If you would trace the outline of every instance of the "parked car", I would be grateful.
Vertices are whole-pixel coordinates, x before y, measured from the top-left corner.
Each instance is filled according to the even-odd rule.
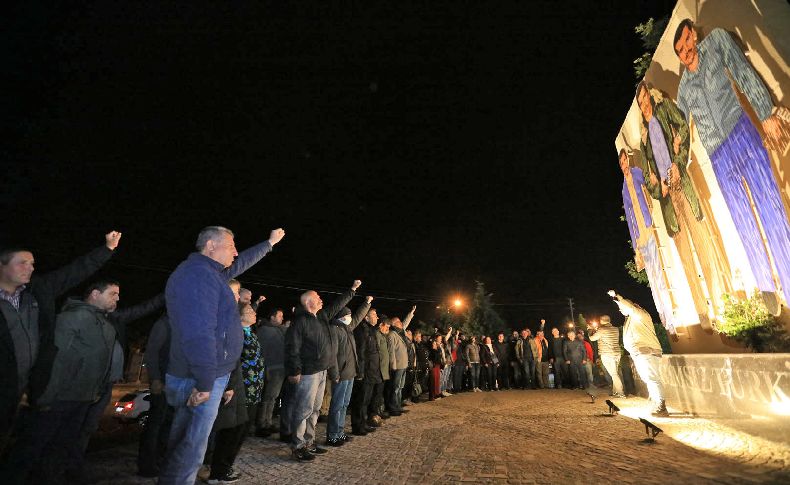
[[[123,395],[114,405],[113,417],[124,423],[131,423],[136,422],[143,426],[147,418],[150,407],[150,390],[140,390]]]

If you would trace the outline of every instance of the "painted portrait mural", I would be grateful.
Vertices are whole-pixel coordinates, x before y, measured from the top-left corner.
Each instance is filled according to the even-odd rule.
[[[723,310],[725,294],[744,299],[757,292],[771,313],[786,316],[790,291],[790,121],[786,97],[790,90],[790,3],[779,1],[703,1],[681,0],[676,6],[644,79],[637,85],[634,100],[615,143],[624,177],[623,200],[637,263],[645,266],[657,311],[668,330],[675,335],[680,352],[733,352],[729,343],[714,330]]]

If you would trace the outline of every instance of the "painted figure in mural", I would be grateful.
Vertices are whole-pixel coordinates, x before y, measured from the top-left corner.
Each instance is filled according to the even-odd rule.
[[[694,256],[696,254],[712,305],[721,302],[722,295],[731,291],[727,256],[718,246],[718,237],[710,230],[711,218],[706,222],[700,202],[687,169],[689,161],[689,128],[684,115],[674,102],[659,91],[649,88],[643,81],[637,87],[636,98],[643,118],[641,144],[644,159],[645,183],[650,196],[659,201],[667,232],[675,241],[690,288],[696,310],[703,328],[710,329],[708,301],[703,291],[703,284],[697,271]]]
[[[775,314],[780,311],[769,257],[764,246],[758,223],[752,212],[749,195],[752,199],[787,300],[790,292],[790,226],[762,139],[746,113],[742,109],[732,83],[745,95],[761,122],[764,133],[769,140],[778,140],[781,136],[781,121],[772,113],[773,105],[769,92],[740,49],[726,31],[716,28],[703,40],[699,42],[692,22],[688,18],[678,26],[673,44],[677,55],[686,68],[681,77],[677,99],[679,108],[694,120],[702,143],[709,155],[717,181],[734,222],[759,288],[769,310]]]
[[[654,232],[652,219],[645,195],[645,182],[642,169],[630,166],[628,152],[622,148],[619,155],[619,162],[624,178],[622,190],[622,195],[625,213],[637,265],[637,269],[645,268],[647,273],[654,302],[665,327],[670,333],[675,333],[674,310],[674,304],[668,290],[656,239]]]

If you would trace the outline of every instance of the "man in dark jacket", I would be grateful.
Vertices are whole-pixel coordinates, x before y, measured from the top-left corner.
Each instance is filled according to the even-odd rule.
[[[503,332],[500,332],[497,337],[497,341],[493,345],[495,354],[496,354],[499,360],[500,364],[497,368],[497,378],[500,384],[500,390],[506,389],[510,389],[509,372],[509,364],[511,359],[510,354],[510,347],[509,343],[505,341],[505,337]]]
[[[160,484],[181,484],[194,482],[205,451],[209,435],[231,372],[237,367],[243,344],[243,333],[235,297],[228,285],[229,269],[238,255],[235,272],[241,273],[262,259],[286,234],[281,228],[271,231],[269,239],[239,254],[236,250],[232,230],[218,226],[208,226],[199,233],[196,245],[198,252],[192,254],[176,268],[168,280],[166,288],[167,309],[170,321],[171,341],[167,375],[165,384],[168,402],[175,410],[169,441],[167,461],[158,480]]]
[[[552,336],[549,343],[550,355],[549,361],[553,365],[555,389],[570,388],[572,387],[568,374],[568,370],[566,365],[563,351],[564,337],[561,336],[558,328],[554,327],[552,330]]]
[[[81,453],[77,456],[84,458],[92,435],[98,430],[101,418],[110,402],[112,395],[113,384],[123,379],[123,369],[125,369],[125,357],[128,351],[127,325],[162,309],[165,304],[164,291],[150,299],[129,307],[119,309],[105,315],[107,319],[116,331],[116,339],[114,346],[113,359],[117,359],[116,365],[121,369],[121,373],[106,383],[99,399],[90,406],[87,413],[80,431],[79,446]],[[84,473],[84,459],[76,462],[67,471],[73,481],[80,481]]]
[[[337,340],[337,363],[340,382],[331,385],[332,391],[327,428],[327,439],[326,444],[330,446],[340,446],[350,439],[343,431],[347,410],[352,393],[352,389],[357,367],[357,349],[354,334],[354,330],[367,314],[373,298],[367,295],[365,302],[352,315],[350,309],[344,307],[332,322],[332,329]]]
[[[159,470],[163,463],[173,414],[173,408],[167,404],[166,398],[163,392],[169,354],[170,338],[169,322],[167,314],[163,314],[154,324],[149,335],[145,350],[144,360],[150,385],[150,405],[148,417],[140,437],[138,456],[138,474],[147,477],[154,477],[159,474]]]
[[[368,410],[376,384],[380,386],[383,381],[380,365],[380,358],[377,334],[379,331],[377,327],[378,317],[376,309],[370,309],[365,318],[365,322],[355,329],[355,340],[357,347],[357,373],[352,396],[352,434],[364,436],[369,432],[375,431],[375,427],[368,425]]]
[[[54,342],[58,349],[52,369],[51,379],[45,391],[39,398],[9,459],[11,466],[8,478],[11,483],[25,483],[29,480],[28,476],[35,466],[34,483],[56,483],[62,480],[65,470],[81,470],[82,450],[79,441],[80,433],[91,406],[101,398],[109,382],[123,375],[122,359],[116,346],[116,332],[106,315],[115,310],[119,296],[119,286],[115,281],[101,280],[89,286],[84,300],[68,300],[62,313],[58,315],[55,328]]]
[[[563,348],[563,354],[566,365],[568,365],[574,386],[579,389],[584,389],[584,372],[583,365],[586,361],[586,350],[582,341],[576,338],[576,333],[572,330],[567,332],[567,340],[564,341]]]
[[[337,343],[335,334],[330,327],[330,322],[353,297],[361,281],[355,280],[351,289],[342,294],[327,308],[323,310],[323,301],[315,291],[309,291],[302,294],[300,298],[301,308],[297,310],[293,321],[286,334],[285,363],[286,374],[289,381],[294,386],[289,405],[289,412],[291,416],[292,453],[295,458],[301,461],[312,460],[316,455],[328,451],[314,444],[315,428],[322,402],[327,379],[331,382],[339,382],[337,359]]]
[[[281,392],[285,378],[284,362],[285,340],[286,328],[283,324],[283,311],[278,308],[271,311],[267,320],[261,322],[257,330],[257,334],[261,347],[262,356],[265,363],[264,387],[261,405],[258,411],[256,437],[268,437],[271,433],[276,431],[271,422],[276,400]],[[284,420],[281,412],[281,422]]]
[[[17,408],[24,394],[29,402],[34,403],[46,387],[56,352],[54,341],[54,327],[56,312],[56,299],[91,275],[110,259],[121,238],[121,233],[113,231],[105,235],[105,244],[60,269],[40,276],[34,275],[34,260],[32,252],[22,248],[8,248],[0,251],[0,366],[3,370],[0,374],[0,454],[3,449],[17,414]]]

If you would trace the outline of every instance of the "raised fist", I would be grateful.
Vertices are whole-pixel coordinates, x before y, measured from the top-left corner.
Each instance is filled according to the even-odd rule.
[[[111,231],[105,235],[106,247],[111,250],[115,250],[118,245],[122,235],[122,233],[117,231]]]
[[[278,228],[271,231],[269,239],[269,243],[273,246],[280,242],[283,238],[285,236],[285,232],[282,228]]]

